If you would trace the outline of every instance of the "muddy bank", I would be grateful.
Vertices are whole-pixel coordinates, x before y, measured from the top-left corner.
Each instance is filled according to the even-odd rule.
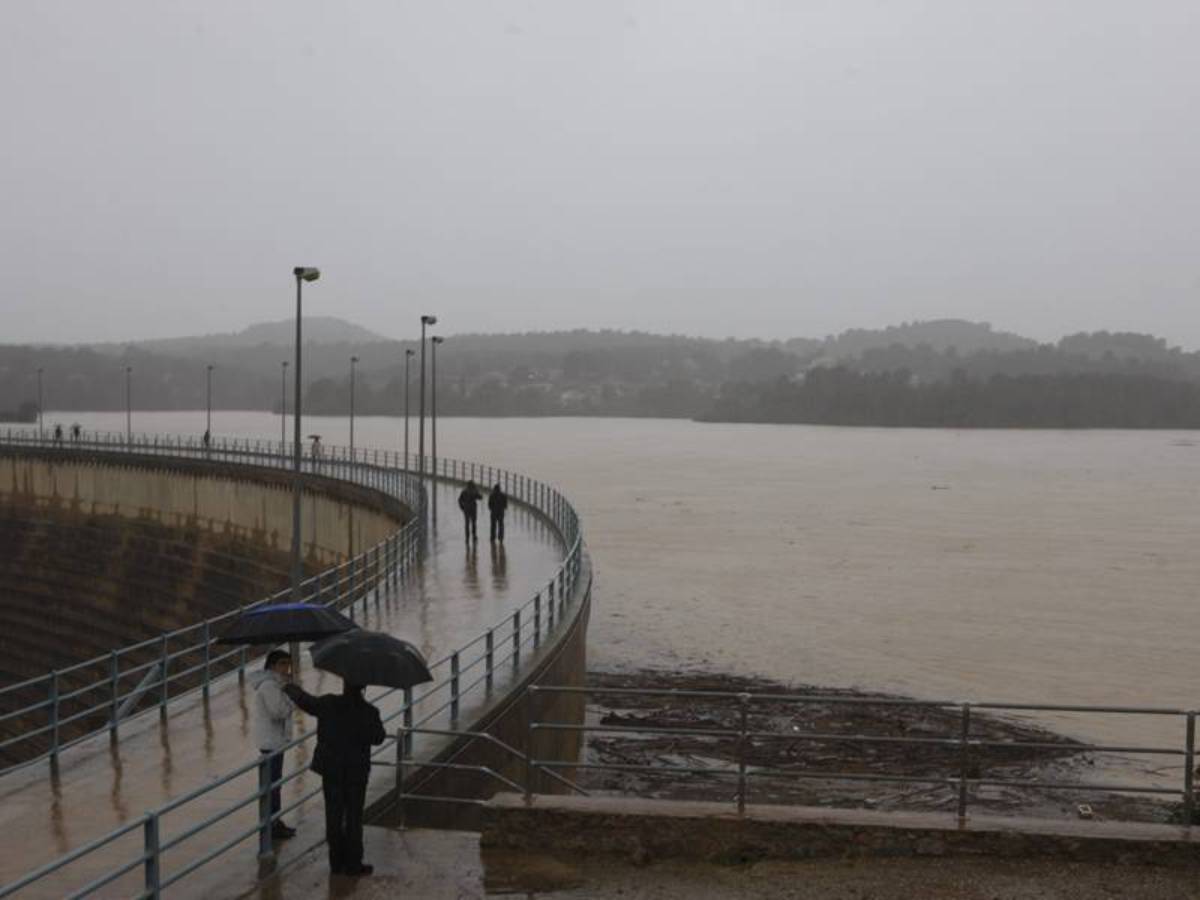
[[[585,762],[596,766],[658,766],[657,772],[579,769],[580,781],[587,790],[686,800],[736,800],[740,749],[747,765],[747,802],[954,812],[958,802],[957,778],[964,764],[962,708],[896,703],[911,698],[808,686],[785,685],[768,679],[646,670],[627,673],[589,673],[588,684],[592,688],[752,694],[744,704],[730,697],[595,694],[589,698],[588,725],[632,730],[588,734]],[[1077,785],[1094,779],[1096,759],[1082,744],[1037,725],[972,710],[969,719],[968,739],[1001,746],[973,746],[964,752],[968,779]],[[1137,795],[1108,794],[1084,787],[1052,790],[1039,787],[974,784],[969,789],[969,810],[999,814],[1078,818],[1089,811],[1094,819],[1169,821],[1178,804]],[[743,749],[738,735],[744,714],[748,736]],[[929,779],[921,782],[892,781],[898,777]],[[639,729],[672,730],[666,734],[648,734]],[[920,743],[900,743],[895,738],[915,739]]]

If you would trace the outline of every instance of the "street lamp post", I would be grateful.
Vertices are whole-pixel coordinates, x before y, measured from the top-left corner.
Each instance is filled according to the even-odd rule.
[[[409,418],[410,398],[409,375],[409,366],[411,358],[416,354],[412,349],[405,349],[404,401],[404,461],[403,465],[405,469],[409,469]]]
[[[432,345],[431,352],[431,416],[432,470],[435,475],[437,471],[437,379],[436,364],[437,346],[444,342],[444,338],[437,336],[431,336]],[[432,518],[433,526],[436,530],[437,516],[437,491],[435,486],[433,491],[432,504]]]
[[[281,364],[281,453],[286,453],[286,378],[289,362],[285,360]]]
[[[421,349],[419,391],[419,422],[418,471],[422,486],[424,482],[425,466],[424,443],[425,407],[425,352],[426,342],[425,335],[427,326],[436,324],[437,320],[436,316],[430,315],[421,315]]]
[[[206,368],[206,428],[205,433],[207,439],[211,437],[212,388],[212,373],[215,365],[208,364]]]
[[[43,439],[43,367],[38,367],[37,372],[38,398],[38,436],[39,440]]]
[[[126,379],[126,402],[127,424],[127,444],[132,445],[131,418],[131,379],[132,367],[126,365],[125,369]]]
[[[349,433],[349,445],[351,462],[355,460],[354,451],[355,444],[354,439],[355,395],[355,368],[360,359],[356,356],[352,356],[350,360],[350,410]]]
[[[291,584],[291,597],[293,602],[300,602],[302,574],[301,507],[302,484],[301,461],[301,432],[302,402],[301,384],[302,366],[302,283],[316,281],[320,276],[319,269],[312,267],[294,267],[294,274],[296,281],[296,309],[294,395],[293,498],[293,510]],[[299,656],[293,655],[295,661]]]

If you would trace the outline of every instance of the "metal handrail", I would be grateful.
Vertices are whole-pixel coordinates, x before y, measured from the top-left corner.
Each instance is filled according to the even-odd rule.
[[[162,890],[257,833],[261,852],[270,852],[270,811],[267,797],[272,788],[298,777],[304,769],[293,769],[273,785],[269,773],[269,762],[264,758],[242,766],[148,813],[142,821],[145,835],[143,853],[132,862],[128,860],[93,881],[90,885],[106,885],[144,862],[146,890],[139,896],[159,898]],[[494,691],[493,676],[512,659],[514,670],[521,658],[514,653],[507,656],[494,653],[495,635],[508,629],[503,639],[516,647],[534,646],[569,627],[568,605],[575,605],[577,587],[584,570],[584,548],[578,515],[562,495],[549,486],[517,474],[482,465],[441,459],[433,478],[457,479],[459,473],[489,473],[489,479],[500,481],[515,499],[546,519],[568,549],[562,562],[532,598],[473,640],[430,666],[456,665],[464,653],[485,642],[484,659],[488,660],[488,674],[463,690],[457,672],[437,682],[419,698],[413,698],[411,690],[405,691],[404,704],[384,719],[389,722],[401,717],[408,732],[417,704],[435,692],[449,689],[452,698],[438,711],[456,710],[469,692],[486,682],[485,697]],[[162,855],[166,846],[178,852],[179,844],[258,799],[260,816],[254,828],[238,834],[169,875],[161,873]],[[158,817],[181,809],[257,769],[259,784],[255,791],[215,813],[208,815],[165,844],[159,840]],[[0,899],[57,871],[120,836],[114,832],[97,840],[92,851],[83,847],[8,885],[0,886]],[[553,592],[558,611],[553,620],[523,614]],[[279,752],[285,752],[315,739],[314,731],[292,741]],[[344,463],[333,452],[319,460],[322,467]],[[354,588],[350,603],[366,602],[368,591]],[[374,702],[396,693],[394,688],[369,696]],[[408,463],[397,454],[384,454],[385,458]],[[136,823],[119,832],[125,834],[137,827]],[[308,580],[319,582],[326,573]],[[392,746],[402,746],[404,742],[398,738]],[[81,896],[93,888],[89,886],[76,896]],[[150,647],[162,640],[145,642]]]
[[[952,785],[958,788],[957,816],[966,819],[972,786],[1028,787],[1049,790],[1083,790],[1113,793],[1138,793],[1181,797],[1185,822],[1190,822],[1194,808],[1195,730],[1197,711],[1151,707],[914,700],[905,698],[882,698],[638,688],[616,688],[536,685],[526,688],[530,697],[540,694],[596,695],[641,697],[725,699],[738,709],[738,726],[707,729],[593,725],[535,721],[530,716],[526,740],[531,754],[530,764],[547,768],[573,768],[667,774],[706,774],[738,777],[737,814],[744,815],[749,777],[789,777],[799,779],[933,783]],[[973,776],[970,751],[985,748],[1027,748],[1184,757],[1183,778],[1180,787],[994,779]],[[982,708],[998,712],[1035,711],[1127,715],[1170,716],[1183,719],[1185,734],[1183,747],[1131,746],[1098,743],[989,740],[970,736],[971,712]],[[944,775],[918,776],[761,768],[751,769],[746,753],[753,740],[781,740],[860,744],[885,743],[956,747],[961,751],[956,772]],[[752,705],[813,703],[855,705],[876,703],[892,707],[941,708],[961,712],[957,736],[941,738],[818,732],[763,732],[748,728],[748,711]],[[727,767],[708,766],[685,767],[643,764],[567,763],[532,758],[533,736],[538,731],[736,738],[737,759]],[[532,798],[532,785],[526,785],[527,802]]]
[[[208,638],[164,654],[162,660],[168,663],[166,674],[149,687],[166,693],[166,703],[159,703],[159,709],[198,690],[207,693],[214,676],[223,676],[221,662],[229,660],[233,654],[225,653],[180,671],[170,671],[170,662],[189,654],[211,653],[217,642],[211,628],[239,615],[246,609],[288,596],[288,588],[245,606],[123,647],[36,678],[0,688],[0,698],[42,685],[54,695],[3,714],[0,722],[51,707],[49,725],[32,727],[1,742],[0,747],[8,748],[49,731],[56,735],[60,727],[100,713],[110,714],[120,695],[117,685],[123,678],[151,669],[160,659],[121,669],[121,661],[131,653],[168,646],[172,641],[204,630]],[[412,521],[377,545],[301,581],[301,592],[316,594],[323,582],[332,579],[336,587],[341,581],[334,573],[366,569],[368,560],[377,560],[381,550],[397,562],[396,571],[375,567],[362,582],[334,595],[327,605],[341,606],[376,588],[384,578],[398,578],[404,564],[412,560],[424,520],[425,494],[417,479],[399,467],[387,471],[387,477],[380,476],[380,468],[372,463],[347,464],[337,458],[338,472],[351,482],[385,492],[417,512]],[[2,443],[53,452],[125,452],[139,457],[184,458],[289,468],[294,464],[291,455],[278,454],[264,441],[240,448],[237,441],[217,441],[207,448],[186,446],[169,438],[138,436],[131,442],[105,434],[91,434],[69,443],[23,434],[9,429]],[[103,677],[84,687],[65,692],[54,690],[55,678],[99,667],[106,669]],[[66,717],[61,714],[60,706],[92,690],[99,690],[107,686],[111,695]],[[49,757],[53,760],[65,745],[55,740],[47,750],[0,770],[2,774]],[[200,684],[171,695],[170,688],[201,671],[205,675]],[[107,730],[116,733],[119,723],[114,718],[71,741]],[[398,454],[384,453],[384,464],[397,461]],[[317,467],[324,469],[330,462],[322,458]]]

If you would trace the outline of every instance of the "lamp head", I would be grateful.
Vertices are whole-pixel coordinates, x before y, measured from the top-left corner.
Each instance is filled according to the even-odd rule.
[[[415,356],[415,351],[411,349],[406,349],[405,352],[406,357],[411,357]]]
[[[320,272],[318,268],[312,267],[295,267],[294,274],[298,279],[310,282],[317,280],[320,276]]]
[[[355,364],[359,362],[359,357],[355,356],[352,356],[350,360],[352,364]]]
[[[422,324],[429,325],[433,325],[437,323],[437,317],[433,315],[422,315],[421,320]]]
[[[435,344],[439,344],[444,343],[444,337],[438,336],[432,336],[431,341]]]
[[[286,369],[288,367],[289,363],[289,361],[285,360],[281,362],[282,369]]]

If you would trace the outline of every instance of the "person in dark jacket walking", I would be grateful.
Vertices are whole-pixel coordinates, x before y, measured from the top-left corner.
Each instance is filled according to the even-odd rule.
[[[355,876],[372,874],[374,867],[363,862],[363,816],[371,763],[371,746],[384,743],[386,736],[378,709],[365,700],[362,687],[346,683],[341,694],[310,695],[293,683],[283,689],[298,708],[318,718],[317,742],[310,768],[322,777],[330,868],[333,873]]]
[[[504,542],[504,518],[508,503],[508,497],[503,491],[501,486],[498,482],[491,489],[488,500],[488,506],[490,514],[490,541]]]
[[[469,544],[473,538],[477,542],[477,524],[478,503],[484,498],[475,482],[471,480],[458,496],[458,504],[464,516],[465,540]]]

